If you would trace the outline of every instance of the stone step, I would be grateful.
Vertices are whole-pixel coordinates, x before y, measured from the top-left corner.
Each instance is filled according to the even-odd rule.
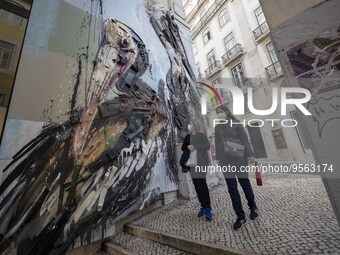
[[[110,255],[137,255],[136,253],[132,252],[131,251],[126,249],[121,246],[114,243],[114,241],[108,241],[103,244],[103,248],[104,252],[105,252]]]
[[[154,230],[139,226],[131,224],[124,225],[124,232],[134,236],[142,238],[165,245],[170,246],[176,249],[186,252],[194,254],[205,255],[209,254],[220,255],[252,255],[256,254],[246,251],[239,250],[232,248],[210,243],[205,241],[193,239],[194,238],[185,237],[160,231]]]
[[[190,255],[190,253],[182,251],[178,249],[146,239],[125,233],[121,233],[111,238],[111,240],[103,244],[103,250],[111,255],[170,255]]]

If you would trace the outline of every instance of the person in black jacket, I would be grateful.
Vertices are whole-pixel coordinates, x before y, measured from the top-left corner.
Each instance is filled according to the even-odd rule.
[[[210,198],[209,191],[206,181],[206,169],[211,165],[210,144],[208,139],[206,135],[201,131],[200,126],[198,122],[191,122],[188,126],[189,133],[184,139],[182,147],[183,155],[181,164],[184,169],[189,169],[192,177],[193,182],[201,207],[197,215],[199,217],[205,216],[207,220],[211,220],[213,217]],[[185,165],[189,158],[191,153],[195,152],[196,150],[197,156],[197,160],[194,165],[186,166]],[[185,162],[183,162],[183,158],[185,158]]]
[[[232,200],[233,207],[237,216],[237,220],[233,225],[233,229],[236,230],[242,227],[246,222],[245,215],[237,185],[237,178],[245,194],[250,210],[250,216],[251,220],[255,220],[258,216],[257,208],[251,184],[248,177],[248,173],[240,171],[241,166],[247,166],[249,160],[249,163],[254,163],[253,151],[251,147],[246,133],[242,125],[232,114],[226,106],[222,105],[216,109],[219,119],[228,120],[228,123],[215,125],[215,135],[216,157],[221,167],[226,166],[226,169],[231,169],[225,175],[229,193]],[[243,157],[238,157],[227,155],[224,149],[225,143],[227,141],[231,141],[244,146],[245,152]],[[234,167],[235,173],[230,167]]]

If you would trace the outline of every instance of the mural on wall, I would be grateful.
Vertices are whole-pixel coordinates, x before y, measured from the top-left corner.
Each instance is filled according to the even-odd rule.
[[[315,38],[306,41],[292,48],[287,51],[288,58],[294,73],[298,80],[301,86],[311,91],[312,95],[319,95],[340,88],[340,82],[336,79],[340,79],[340,26],[336,29],[326,31]]]
[[[74,85],[73,94],[70,100],[70,112],[68,121],[60,123],[47,123],[39,135],[17,151],[12,160],[3,171],[9,173],[0,186],[0,253],[19,254],[62,254],[77,241],[80,245],[114,234],[113,225],[115,221],[160,199],[159,185],[155,184],[150,187],[151,176],[162,168],[166,178],[176,186],[178,172],[174,145],[187,134],[186,128],[191,117],[201,119],[199,99],[185,48],[183,44],[179,28],[172,14],[153,1],[139,2],[139,4],[149,16],[149,20],[167,53],[170,67],[163,78],[157,81],[157,91],[140,77],[146,72],[151,71],[150,56],[155,57],[158,53],[149,50],[139,35],[122,21],[111,18],[103,20],[101,40],[94,63],[90,80],[86,87],[84,104],[81,108],[76,107],[81,84],[79,78]],[[99,13],[103,13],[103,3],[98,0]],[[79,73],[82,67],[81,58],[79,58]],[[108,99],[109,92],[117,96]]]
[[[320,138],[321,138],[325,126],[333,120],[340,119],[340,113],[339,115],[340,106],[338,105],[339,95],[325,95],[328,93],[336,90],[340,88],[340,27],[339,28],[326,31],[314,38],[306,41],[288,50],[287,53],[289,61],[292,67],[293,72],[297,79],[301,87],[308,89],[313,95],[312,99],[308,104],[307,108],[311,111],[313,120],[317,125],[317,132]]]

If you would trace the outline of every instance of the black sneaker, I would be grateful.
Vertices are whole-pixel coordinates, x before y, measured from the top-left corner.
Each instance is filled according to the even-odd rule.
[[[251,211],[250,215],[250,219],[253,220],[257,219],[259,217],[258,210],[256,208],[252,208]]]
[[[246,224],[246,219],[242,218],[238,218],[234,224],[233,225],[233,229],[236,230],[240,229],[240,228]]]

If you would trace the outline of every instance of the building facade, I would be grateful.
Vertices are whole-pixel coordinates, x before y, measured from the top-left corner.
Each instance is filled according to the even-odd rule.
[[[16,0],[9,2],[3,1],[0,5],[0,140],[2,136],[3,127],[9,105],[11,95],[13,88],[15,74],[18,64],[27,23],[28,14],[31,7],[31,1]]]
[[[284,74],[290,85],[294,87],[300,87],[310,90],[312,97],[306,106],[313,116],[305,116],[300,114],[300,123],[303,127],[317,164],[325,166],[324,170],[319,172],[323,180],[339,223],[340,223],[340,170],[339,147],[340,139],[339,133],[340,123],[339,101],[340,95],[340,52],[339,48],[340,42],[340,3],[336,0],[327,1],[323,0],[280,1],[276,0],[262,0],[260,1],[272,31],[271,35],[273,44],[278,56]]]
[[[252,88],[254,109],[268,110],[272,105],[273,88],[279,89],[287,85],[282,73],[281,66],[279,62],[270,37],[270,30],[260,4],[258,0],[241,0],[237,1],[229,0],[203,1],[197,0],[187,0],[183,3],[187,16],[187,20],[191,28],[196,68],[197,80],[212,85],[230,83],[242,89],[246,102],[248,98],[248,88]],[[314,162],[310,147],[299,126],[291,128],[284,128],[280,122],[285,119],[294,119],[298,118],[294,104],[289,106],[286,116],[281,116],[280,108],[268,116],[256,116],[249,109],[248,104],[245,102],[245,113],[240,119],[252,124],[245,129],[248,134],[257,158],[262,161],[273,162]],[[213,120],[217,116],[214,110],[217,106],[211,100],[208,104],[208,112],[206,116],[209,135],[214,135]],[[231,94],[227,89],[219,88],[218,91],[224,104],[231,108],[233,103]],[[267,123],[265,119],[276,119],[281,121]]]

